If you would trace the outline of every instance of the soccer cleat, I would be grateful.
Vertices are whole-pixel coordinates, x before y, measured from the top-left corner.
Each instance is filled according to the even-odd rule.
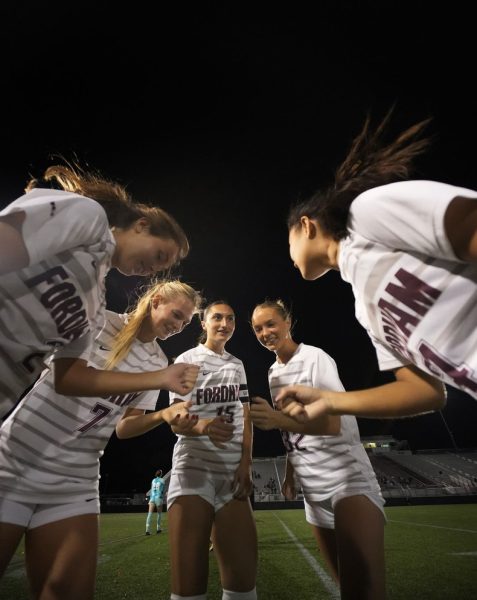
[[[146,531],[145,534],[147,536],[151,535],[152,534],[148,531]]]
[[[158,529],[156,532],[156,534],[160,534],[162,531],[162,529]]]

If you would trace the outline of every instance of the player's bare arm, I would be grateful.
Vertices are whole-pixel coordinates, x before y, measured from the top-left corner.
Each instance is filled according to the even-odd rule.
[[[466,261],[477,261],[477,199],[473,198],[456,197],[449,205],[445,214],[444,223],[446,233],[450,243],[457,257]]]
[[[395,372],[396,381],[374,388],[348,392],[338,392],[318,390],[304,386],[292,386],[281,390],[279,400],[282,411],[300,422],[305,422],[316,418],[325,413],[344,415],[348,414],[361,417],[376,418],[396,418],[408,416],[414,416],[442,409],[446,401],[445,388],[441,382],[413,366],[400,367]]]
[[[287,458],[285,477],[282,483],[281,490],[286,499],[291,501],[295,499],[297,495],[295,483],[295,479],[293,466]]]
[[[244,425],[242,445],[242,456],[238,467],[235,472],[232,484],[232,489],[234,492],[234,498],[238,500],[246,500],[250,495],[253,489],[252,468],[253,431],[253,426],[251,418],[250,404],[247,402],[243,404],[244,414]]]
[[[275,404],[282,414],[289,417],[299,423],[303,424],[308,422],[313,418],[320,418],[330,413],[331,407],[322,397],[322,390],[304,385],[293,385],[282,388],[277,395],[275,399]],[[306,409],[309,405],[313,405],[313,417],[311,417],[310,412]]]
[[[54,361],[55,381],[56,392],[64,395],[93,397],[150,390],[168,390],[183,395],[191,391],[197,378],[199,367],[184,363],[176,363],[162,370],[139,373],[131,373],[115,371],[101,370],[88,366],[87,362],[81,359],[62,358]]]
[[[176,427],[181,428],[185,431],[194,425],[195,419],[190,415],[188,409],[191,402],[183,402],[176,406],[171,406],[164,409],[145,414],[143,410],[132,408],[128,408],[121,419],[116,426],[116,434],[119,439],[125,439],[138,436],[151,430],[165,422],[170,424],[174,423]]]
[[[313,422],[300,423],[295,420],[283,412],[274,410],[270,405],[267,400],[255,396],[252,400],[251,412],[252,420],[255,426],[262,430],[279,429],[296,433],[300,433],[312,435],[338,435],[340,432],[340,417],[333,415],[323,414],[323,416],[312,421]]]
[[[235,472],[231,487],[234,492],[234,498],[238,500],[246,500],[251,494],[253,485],[251,473],[251,463],[246,460],[241,460]]]
[[[226,417],[220,415],[213,419],[198,419],[196,415],[188,428],[181,430],[180,423],[171,422],[171,428],[174,433],[178,435],[199,436],[208,436],[213,443],[219,448],[225,448],[225,444],[232,438],[235,428],[233,424],[227,422]],[[184,402],[176,400],[172,406],[178,406]]]

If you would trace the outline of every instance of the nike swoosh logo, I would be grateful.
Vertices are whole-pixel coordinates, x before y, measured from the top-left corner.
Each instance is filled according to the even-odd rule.
[[[210,371],[203,371],[202,373],[204,376],[209,374],[212,372]]]
[[[102,345],[99,346],[100,350],[106,351],[110,351],[110,349]]]
[[[90,499],[86,499],[85,502],[90,502],[95,500],[95,498],[88,498]]]

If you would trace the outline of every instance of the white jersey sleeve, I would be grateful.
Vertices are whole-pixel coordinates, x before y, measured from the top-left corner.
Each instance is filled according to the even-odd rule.
[[[36,264],[54,254],[58,254],[66,250],[80,246],[88,246],[105,237],[109,226],[105,211],[98,202],[80,195],[58,190],[35,189],[16,200],[0,212],[0,216],[20,212],[25,213],[25,219],[22,225],[22,236],[30,258],[29,266]]]
[[[325,390],[340,391],[345,391],[340,379],[336,364],[333,358],[320,349],[306,346],[308,347],[310,352],[314,349],[317,353],[316,362],[311,364],[313,387],[320,388]]]
[[[449,203],[458,196],[477,199],[477,191],[432,181],[403,181],[373,188],[359,195],[351,204],[349,222],[349,228],[371,241],[381,244],[386,247],[409,252],[421,252],[429,256],[457,261],[444,229],[444,216]]]

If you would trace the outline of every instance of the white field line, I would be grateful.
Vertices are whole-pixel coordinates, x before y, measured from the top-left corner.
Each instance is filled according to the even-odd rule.
[[[477,534],[477,530],[448,527],[421,523],[413,522],[409,522],[405,521],[388,519],[388,522],[393,523],[398,523],[413,526],[425,527],[438,529],[442,529],[450,531],[463,532]]]
[[[339,600],[340,596],[339,588],[334,581],[325,571],[318,562],[296,537],[283,521],[274,513],[274,515],[285,530],[288,535],[298,548],[311,567],[315,572],[333,600]]]

